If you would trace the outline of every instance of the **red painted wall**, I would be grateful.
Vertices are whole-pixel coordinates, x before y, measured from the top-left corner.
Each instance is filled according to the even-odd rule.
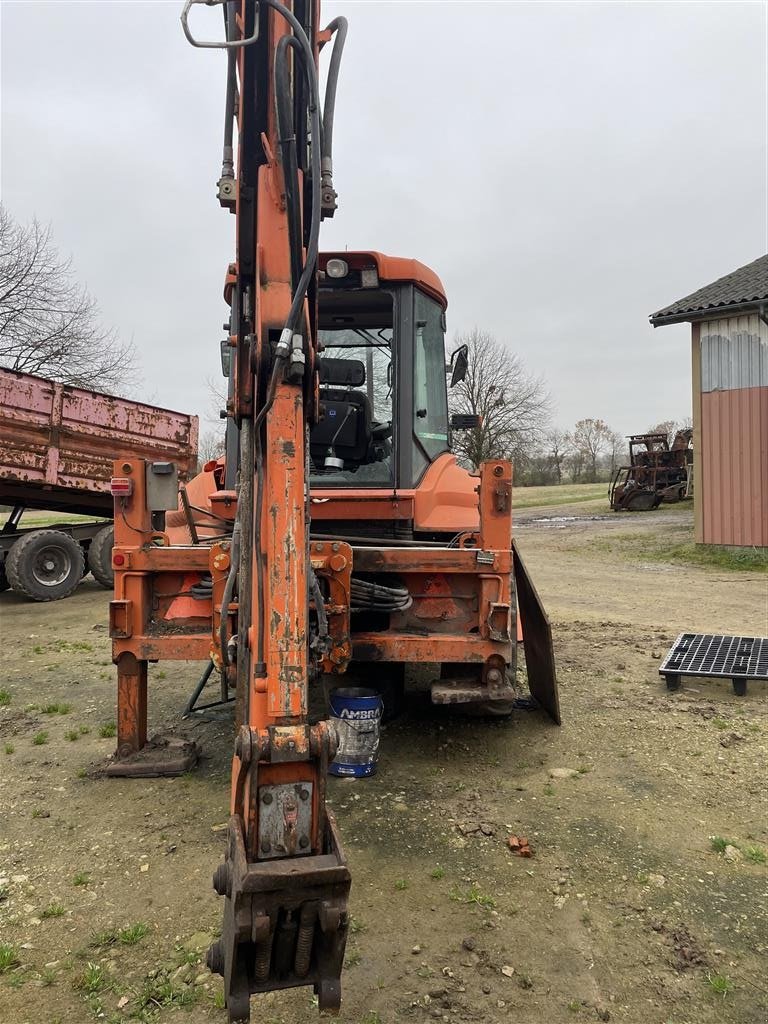
[[[701,471],[699,479],[694,480],[695,500],[701,503],[702,542],[711,544],[743,546],[768,546],[768,387],[752,387],[701,393]]]

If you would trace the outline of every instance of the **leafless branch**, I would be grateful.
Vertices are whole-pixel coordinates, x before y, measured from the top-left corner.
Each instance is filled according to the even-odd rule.
[[[110,393],[123,393],[137,382],[136,355],[133,343],[121,340],[114,329],[107,329],[100,323],[98,306],[87,290],[76,282],[71,260],[60,257],[51,238],[50,229],[33,220],[28,226],[16,223],[5,208],[0,204],[0,364],[14,370],[40,375],[68,384],[87,387]]]
[[[544,438],[551,410],[551,399],[543,379],[529,373],[520,359],[492,335],[476,328],[466,334],[455,337],[456,344],[467,344],[469,365],[465,380],[450,390],[451,411],[480,416],[480,425],[475,429],[454,433],[453,448],[458,458],[467,465],[476,468],[485,460],[495,458],[508,458],[523,464]]]

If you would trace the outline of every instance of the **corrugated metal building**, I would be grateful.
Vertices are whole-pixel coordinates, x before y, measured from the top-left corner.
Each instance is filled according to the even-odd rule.
[[[768,254],[653,314],[650,319],[653,327],[689,321],[692,326],[692,373],[693,395],[695,537],[697,542],[724,545],[768,547]]]

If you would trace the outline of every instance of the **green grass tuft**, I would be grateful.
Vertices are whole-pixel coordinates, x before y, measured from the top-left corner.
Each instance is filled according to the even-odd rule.
[[[34,745],[45,745],[48,741],[49,733],[43,730],[35,734],[32,741]]]
[[[99,732],[100,737],[105,738],[110,738],[116,736],[117,730],[116,724],[113,722],[106,722],[100,727]]]
[[[96,949],[102,949],[115,944],[118,940],[118,931],[115,929],[110,929],[99,932],[94,932],[89,941],[89,947]]]
[[[138,923],[128,926],[118,931],[117,935],[119,942],[123,945],[133,945],[137,943],[149,933],[149,926],[139,921]]]
[[[733,990],[734,985],[731,979],[724,975],[708,972],[706,976],[707,981],[713,991],[724,998]]]
[[[72,709],[72,705],[67,703],[51,703],[44,706],[40,709],[43,714],[52,715],[64,715],[69,713]]]
[[[65,914],[65,908],[61,903],[53,902],[46,907],[41,913],[41,918],[44,919],[58,918]]]
[[[78,886],[84,886],[90,883],[90,873],[85,871],[76,873],[73,878],[73,885]]]
[[[472,884],[465,892],[455,887],[451,891],[449,895],[454,902],[458,902],[470,904],[475,904],[485,909],[492,909],[496,907],[496,902],[494,898],[489,895],[483,893],[477,884]]]
[[[17,948],[10,943],[4,942],[0,942],[0,973],[5,973],[20,964]]]
[[[0,689],[0,706],[8,706],[11,702],[11,695],[9,691],[4,689]]]
[[[719,853],[724,853],[727,846],[738,846],[735,842],[722,836],[714,835],[710,837],[710,846],[713,851]]]
[[[443,867],[438,865],[430,873],[430,877],[435,880],[439,880],[443,879],[445,875],[445,871]]]
[[[743,853],[746,859],[754,863],[762,865],[766,864],[768,861],[768,855],[764,849],[758,846],[748,846],[743,849]]]
[[[408,887],[408,881],[405,879],[397,879],[394,884],[394,888],[399,891],[405,891]]]
[[[4,748],[5,755],[9,755],[14,753],[15,749],[14,745],[11,743],[5,743]]]
[[[140,1010],[156,1011],[163,1008],[190,1006],[196,1001],[198,993],[192,988],[176,986],[164,971],[153,978],[146,978],[138,997],[138,1006]]]
[[[73,982],[73,986],[76,990],[88,995],[92,995],[104,990],[106,984],[106,980],[103,969],[100,965],[88,962],[80,974],[76,976]]]

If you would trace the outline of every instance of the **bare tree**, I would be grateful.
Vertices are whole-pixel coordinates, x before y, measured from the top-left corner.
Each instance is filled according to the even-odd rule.
[[[0,365],[16,370],[41,375],[63,383],[93,388],[110,393],[123,393],[137,382],[136,357],[133,344],[121,341],[114,329],[106,329],[100,324],[97,304],[86,289],[75,281],[71,260],[62,258],[53,243],[50,230],[34,220],[27,226],[17,224],[0,204]]]
[[[458,345],[466,344],[468,348],[468,368],[465,380],[455,385],[449,392],[451,412],[478,415],[481,424],[476,428],[455,433],[452,448],[460,461],[476,469],[485,459],[506,458],[523,462],[544,437],[551,409],[551,399],[542,378],[530,374],[518,356],[512,353],[492,335],[476,328],[464,335],[458,335],[455,340]]]
[[[628,453],[627,442],[623,435],[617,432],[612,431],[607,443],[608,453],[610,461],[610,478],[612,479],[618,467],[628,461]]]
[[[655,425],[648,428],[648,433],[666,433],[669,445],[671,446],[678,431],[692,428],[692,422],[691,417],[682,417],[678,420],[671,419],[659,422]]]
[[[563,468],[571,447],[569,434],[555,427],[547,433],[545,441],[545,449],[548,462],[552,470],[558,485],[562,483]]]
[[[571,435],[572,446],[581,456],[581,464],[586,466],[588,482],[596,482],[598,475],[598,462],[601,456],[613,446],[615,434],[607,424],[600,419],[587,418],[577,422]]]
[[[207,430],[200,435],[198,445],[198,462],[200,467],[209,461],[219,458],[225,454],[225,436],[223,428],[217,431],[213,430]]]

